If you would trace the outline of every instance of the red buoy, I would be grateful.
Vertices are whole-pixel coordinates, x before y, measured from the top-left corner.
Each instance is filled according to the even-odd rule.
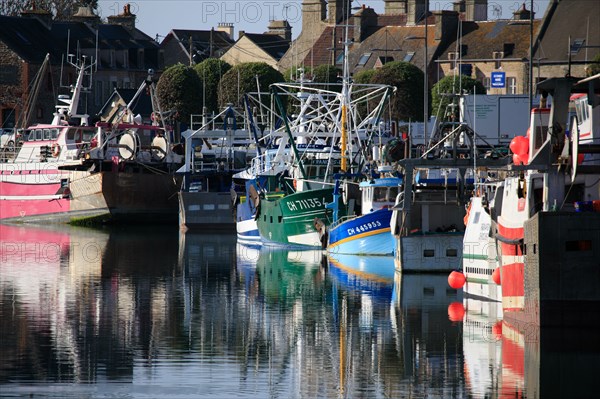
[[[449,286],[455,289],[459,289],[463,287],[465,283],[466,279],[463,273],[456,271],[452,271],[448,277],[448,282]]]
[[[460,302],[452,302],[448,307],[448,316],[450,321],[457,322],[462,321],[465,313],[464,305]]]
[[[522,136],[515,136],[511,141],[509,145],[510,150],[515,154],[519,155],[521,158],[525,158],[523,156],[529,153],[529,142],[526,137]]]
[[[500,267],[499,267],[495,269],[492,275],[492,279],[497,285],[501,285],[501,280]]]
[[[492,332],[495,338],[497,339],[501,339],[502,337],[502,320],[497,321],[492,327]]]

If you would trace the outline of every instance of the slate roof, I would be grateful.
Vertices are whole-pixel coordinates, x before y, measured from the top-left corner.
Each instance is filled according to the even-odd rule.
[[[64,51],[64,47],[62,42],[58,42],[49,34],[47,29],[39,20],[31,18],[27,18],[0,16],[0,40],[25,61],[38,64],[42,63],[47,53],[51,54],[51,61],[56,62],[60,62],[60,56]]]
[[[462,49],[462,57],[464,61],[489,59],[493,59],[493,52],[505,52],[504,59],[529,59],[530,29],[529,21],[499,20],[486,22],[463,22],[462,27],[463,32],[461,41]],[[449,41],[448,48],[439,56],[440,60],[448,60],[448,53],[457,51],[456,40]],[[533,20],[534,38],[541,24],[540,20]]]
[[[541,58],[546,58],[542,63],[555,62],[567,63],[567,48],[569,48],[569,36],[571,36],[571,61],[576,62],[585,62],[586,52],[588,60],[593,59],[600,51],[600,2],[592,0],[563,0],[559,2],[550,4],[544,19],[544,25],[541,29],[541,39],[534,54],[534,60]],[[578,51],[576,42],[583,41]],[[583,46],[596,46],[587,48]]]
[[[334,47],[334,35],[335,39],[336,59],[343,51],[343,39],[345,35],[345,27],[341,26],[327,26],[324,30],[320,37],[314,43],[311,50],[307,52],[303,60],[299,62],[299,64],[309,66],[316,66],[324,64],[331,64],[332,54]],[[354,29],[351,25],[348,29],[348,34],[350,38],[353,37]],[[352,54],[352,45],[350,48],[350,54]],[[341,67],[340,63],[335,65]]]
[[[173,37],[181,43],[187,54],[189,51],[189,39],[191,35],[194,50],[204,55],[208,56],[208,52],[210,48],[211,34],[211,30],[195,30],[173,29],[161,43],[165,43],[172,39]],[[215,52],[228,49],[234,42],[227,33],[221,31],[213,30],[212,34],[213,52]]]
[[[26,61],[32,63],[41,63],[47,53],[51,54],[53,62],[60,62],[62,55],[67,51],[67,40],[72,53],[76,47],[91,49],[96,47],[96,34],[89,26],[81,22],[53,21],[50,30],[37,19],[33,18],[14,17],[0,16],[0,40],[4,43],[13,51]],[[99,24],[98,29],[98,49],[118,49],[143,48],[150,51],[158,49],[158,44],[148,36],[136,29],[132,30],[119,25]]]
[[[365,69],[373,69],[378,58],[392,57],[394,61],[402,61],[406,58],[411,58],[407,60],[422,69],[424,65],[424,43],[425,25],[418,25],[416,26],[391,26],[381,27],[375,32],[360,43],[354,43],[351,49],[349,61],[350,68],[359,71]],[[429,63],[433,59],[434,55],[438,48],[438,43],[434,38],[435,27],[430,25],[427,29],[428,35],[428,55]],[[371,52],[371,55],[367,62],[362,66],[357,65],[359,61],[360,57]],[[385,50],[387,47],[387,54]]]
[[[290,46],[290,42],[282,38],[281,36],[272,34],[267,34],[245,33],[244,36],[250,40],[277,61],[280,60],[289,48]]]

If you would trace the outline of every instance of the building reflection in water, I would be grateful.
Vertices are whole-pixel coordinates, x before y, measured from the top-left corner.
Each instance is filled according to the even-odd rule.
[[[448,288],[446,275],[403,275],[394,273],[393,258],[324,257],[322,251],[295,251],[258,249],[235,244],[235,237],[215,234],[186,234],[160,228],[96,230],[64,227],[45,228],[1,226],[0,267],[0,381],[2,392],[30,395],[54,383],[84,382],[89,384],[61,385],[60,397],[94,396],[99,391],[115,396],[143,397],[151,385],[156,396],[341,397],[492,397],[537,396],[552,377],[574,374],[541,361],[576,363],[587,347],[587,362],[598,361],[598,345],[565,344],[554,334],[540,334],[540,340],[529,343],[503,322],[491,304],[462,298],[461,292]],[[567,351],[546,350],[549,341],[562,342]]]

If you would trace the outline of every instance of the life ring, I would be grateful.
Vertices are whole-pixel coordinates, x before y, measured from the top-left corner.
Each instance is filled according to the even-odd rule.
[[[59,156],[61,151],[61,147],[58,143],[54,143],[53,145],[52,143],[51,150],[52,156],[56,158],[57,157]]]

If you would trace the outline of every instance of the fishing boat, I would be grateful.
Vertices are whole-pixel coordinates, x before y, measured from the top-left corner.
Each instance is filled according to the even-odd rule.
[[[272,85],[272,90],[286,133],[280,143],[280,148],[290,147],[293,160],[289,173],[295,192],[273,200],[261,199],[256,219],[262,242],[269,245],[299,246],[306,248],[324,248],[327,244],[327,227],[333,220],[333,209],[326,206],[333,201],[334,174],[357,173],[364,165],[368,149],[378,135],[380,121],[384,108],[394,88],[384,85],[361,85],[351,82],[346,51],[344,65],[344,74],[341,85],[309,84],[303,81],[296,83],[280,83]],[[295,118],[289,121],[283,99],[284,95],[288,100],[287,108],[297,106],[299,110]],[[344,216],[346,209],[338,209],[339,216]],[[375,105],[370,109],[363,109],[366,103]],[[347,51],[350,42],[346,41],[345,45]]]
[[[69,183],[71,178],[80,178],[90,175],[90,171],[84,170],[73,173],[62,168],[71,166],[80,167],[83,163],[83,156],[88,148],[93,147],[97,129],[88,125],[89,115],[78,113],[78,106],[81,93],[85,90],[84,79],[89,75],[93,65],[85,63],[85,59],[74,65],[78,71],[76,83],[73,87],[71,96],[59,95],[56,110],[50,123],[33,125],[22,132],[23,142],[14,159],[0,165],[0,221],[29,221],[42,219],[57,221],[66,215],[100,212],[95,208],[74,209],[70,194]],[[48,57],[40,70],[43,71],[47,68]]]
[[[174,151],[172,129],[158,124],[167,116],[162,113],[154,96],[154,74],[152,69],[130,103],[115,110],[109,121],[98,122],[95,126],[89,126],[89,115],[78,113],[77,108],[81,93],[88,89],[83,82],[89,80],[95,63],[87,64],[84,57],[81,61],[70,63],[78,70],[78,77],[70,97],[61,94],[52,123],[47,125],[39,124],[26,129],[24,133],[25,140],[13,161],[0,165],[2,195],[0,199],[0,220],[25,222],[30,221],[68,222],[96,217],[104,221],[131,221],[154,222],[177,220],[177,194],[179,185],[173,173],[181,163],[183,156]],[[150,92],[152,104],[158,110],[152,123],[143,123],[141,117],[132,115],[131,106],[146,89]]]
[[[403,185],[396,199],[391,225],[392,233],[395,237],[395,255],[398,269],[402,271],[415,272],[448,272],[460,268],[463,255],[464,223],[465,209],[474,190],[476,181],[475,169],[495,166],[499,167],[506,164],[506,160],[498,156],[493,147],[478,147],[476,134],[467,124],[450,122],[439,125],[434,136],[437,141],[417,158],[405,158],[397,162],[399,171],[403,174]],[[488,152],[494,156],[485,157]]]
[[[149,70],[148,75],[128,104],[116,108],[109,119],[96,124],[97,133],[94,142],[82,157],[81,165],[62,166],[62,169],[70,170],[69,186],[73,209],[93,209],[105,211],[101,214],[102,221],[121,222],[176,222],[178,213],[177,193],[182,179],[174,174],[183,162],[183,154],[174,143],[175,139],[173,129],[164,123],[168,113],[162,111],[155,95],[155,79],[153,70]],[[132,107],[142,94],[148,92],[154,113],[150,122],[144,122],[140,115],[133,115]],[[89,171],[87,175],[79,176],[81,170]]]
[[[209,228],[214,229],[233,230],[236,223],[232,213],[237,201],[236,195],[232,196],[231,189],[234,175],[248,168],[248,160],[254,158],[259,149],[257,140],[246,122],[252,115],[245,115],[229,104],[223,111],[212,117],[202,114],[202,121],[197,129],[187,131],[182,133],[185,143],[185,163],[176,173],[184,176],[181,192],[178,193],[179,201],[179,224],[182,229],[200,229]]]
[[[549,79],[539,84],[537,88],[552,96],[552,107],[532,109],[528,135],[511,144],[515,163],[509,167],[510,175],[504,180],[500,204],[496,206],[498,229],[496,237],[500,250],[500,270],[503,310],[506,317],[549,325],[576,319],[589,320],[588,313],[599,300],[597,279],[592,278],[596,272],[600,234],[600,103],[598,97],[600,90],[600,74],[581,80],[570,77]],[[568,116],[569,105],[575,108],[576,114],[570,120]]]
[[[394,177],[384,177],[360,182],[359,187],[362,193],[361,212],[360,216],[347,216],[333,223],[329,228],[328,235],[329,241],[327,247],[328,252],[334,254],[377,255],[393,255],[394,249],[394,238],[390,230],[390,223],[395,202],[402,179]]]
[[[494,233],[496,224],[492,222],[492,214],[494,210],[495,194],[502,195],[502,182],[494,183],[489,182],[478,187],[477,192],[471,199],[465,217],[465,230],[463,242],[463,254],[462,271],[465,277],[464,293],[472,297],[494,301],[501,301],[502,296],[498,266],[498,258]]]

